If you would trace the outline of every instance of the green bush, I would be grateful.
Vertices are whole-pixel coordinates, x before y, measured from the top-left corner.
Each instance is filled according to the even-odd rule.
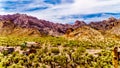
[[[56,48],[51,48],[51,52],[57,54],[59,54],[60,50],[59,52],[59,48],[55,47]]]
[[[8,53],[9,55],[8,50],[3,50],[2,53],[4,56],[8,55]]]

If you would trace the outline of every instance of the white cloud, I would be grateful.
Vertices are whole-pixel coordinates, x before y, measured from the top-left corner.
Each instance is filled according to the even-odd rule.
[[[26,12],[22,12],[20,13],[25,13],[30,15],[38,17],[40,19],[44,19],[55,22],[67,23],[72,21],[72,22],[76,20],[77,19],[71,18],[71,19],[69,18],[65,20],[59,19],[60,17],[65,16],[73,15],[78,14],[85,14],[100,13],[111,12],[115,13],[119,13],[120,11],[120,0],[74,0],[73,3],[65,3],[68,1],[66,0],[62,0],[62,4],[54,5],[44,3],[43,0],[34,0],[34,2],[30,4],[26,4],[26,6],[22,7],[18,7],[18,9],[17,7],[18,11],[27,9],[37,7],[43,6],[47,6],[50,8],[41,11],[37,10],[37,11]],[[0,10],[0,14],[6,14],[6,12],[2,10]],[[17,0],[11,0],[14,1],[19,1]],[[81,19],[78,20],[85,20],[81,18]],[[13,13],[17,13],[15,12],[10,12]],[[2,1],[4,0],[0,0],[0,2]],[[70,1],[72,2],[72,0]],[[92,20],[94,20],[93,18]]]

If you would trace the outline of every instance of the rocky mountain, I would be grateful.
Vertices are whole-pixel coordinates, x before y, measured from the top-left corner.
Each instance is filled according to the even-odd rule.
[[[41,36],[45,35],[44,34],[43,35],[41,31],[40,33],[37,29],[33,28],[24,28],[16,26],[15,24],[10,21],[1,21],[0,24],[0,36],[12,36],[10,35],[15,36],[38,36],[36,37]]]
[[[92,39],[92,41],[97,39],[102,40],[104,39],[104,37],[101,32],[97,31],[97,30],[92,28],[88,26],[83,26],[81,27],[76,29],[71,32],[67,35],[66,36],[67,38],[72,39],[82,40],[91,41]]]
[[[66,24],[54,23],[49,21],[43,20],[40,19],[40,20],[35,17],[29,16],[25,14],[21,14],[17,13],[18,14],[8,15],[0,15],[0,22],[4,24],[4,26],[10,26],[8,27],[10,28],[14,27],[13,26],[11,26],[9,25],[14,25],[15,28],[16,27],[26,28],[33,29],[37,29],[38,31],[43,33],[47,35],[58,36],[65,34],[66,30],[69,28],[77,28],[83,25],[85,25],[85,22],[80,21],[76,21],[75,24],[71,25],[70,24]],[[11,22],[11,24],[6,22],[9,22],[7,21]],[[3,29],[2,31],[4,31]]]
[[[113,17],[109,18],[109,19],[97,22],[92,22],[89,24],[88,25],[93,28],[99,30],[106,30],[113,29],[111,28],[119,24],[120,22],[120,20],[118,19],[114,19],[116,18]]]
[[[80,35],[80,36],[85,34],[86,35],[90,35],[90,34],[94,36],[108,33],[120,35],[120,30],[119,32],[120,27],[118,27],[120,23],[120,19],[116,19],[113,17],[110,18],[106,20],[95,22],[91,22],[88,24],[87,24],[83,21],[78,21],[78,20],[73,24],[66,24],[54,23],[49,21],[38,19],[35,17],[29,16],[25,14],[21,14],[17,13],[18,14],[8,15],[0,15],[0,35],[15,35],[13,34],[20,36],[18,35],[23,36],[25,35],[26,37],[27,35],[34,36],[34,35],[37,36],[48,35],[57,36],[61,36],[65,34],[69,35],[70,34],[76,35]],[[79,32],[84,34],[77,34],[80,33]],[[71,33],[72,32],[74,33]],[[97,33],[94,33],[95,32]],[[87,33],[89,34],[86,34]]]
[[[116,38],[114,39],[119,38],[120,38],[120,19],[115,19],[114,17],[110,17],[112,18],[109,18],[106,20],[95,22],[90,22],[89,24],[81,25],[82,26],[75,29],[68,29],[68,31],[66,33],[65,37],[69,38],[70,39],[75,39],[84,40],[89,40],[89,41],[93,40],[91,41],[95,40],[99,40],[100,41],[106,38],[113,38],[111,39]]]

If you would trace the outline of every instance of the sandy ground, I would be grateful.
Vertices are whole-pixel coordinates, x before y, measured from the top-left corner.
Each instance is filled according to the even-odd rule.
[[[96,57],[99,56],[96,54],[102,51],[103,50],[99,49],[87,49],[86,51],[87,53],[92,55]]]

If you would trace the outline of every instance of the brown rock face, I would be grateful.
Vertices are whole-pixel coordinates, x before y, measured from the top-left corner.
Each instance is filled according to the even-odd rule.
[[[23,36],[24,33],[22,31],[25,31],[31,35],[32,34],[39,34],[39,32],[46,35],[59,36],[66,34],[69,29],[72,29],[73,31],[83,26],[90,26],[88,27],[93,28],[97,30],[101,30],[104,31],[112,29],[114,27],[120,23],[120,20],[118,19],[116,19],[112,17],[107,20],[105,20],[97,22],[92,22],[88,24],[87,24],[83,21],[79,21],[77,20],[73,25],[69,24],[65,24],[55,23],[49,21],[38,19],[35,17],[29,16],[25,14],[20,14],[16,13],[18,14],[8,15],[0,15],[0,33],[6,34],[4,33],[9,33],[9,34],[13,32],[18,33],[15,31],[19,31],[20,29],[20,33],[21,31]],[[33,30],[35,31],[29,32],[26,31],[30,31]]]
[[[85,26],[87,24],[83,21],[79,21],[77,20],[73,25],[74,28],[78,28],[82,26]]]
[[[91,22],[89,25],[89,26],[98,30],[107,30],[112,29],[112,27],[116,26],[119,22],[120,24],[120,21],[112,17],[107,20],[105,20],[98,22]]]
[[[34,28],[40,31],[41,32],[42,32],[47,35],[58,36],[65,34],[66,30],[70,28],[74,28],[72,29],[77,28],[84,25],[86,24],[82,21],[76,21],[75,24],[72,25],[68,24],[63,24],[50,22],[45,20],[41,20],[40,18],[40,20],[34,17],[26,15],[27,14],[20,14],[16,13],[18,14],[8,15],[1,15],[0,17],[0,21],[4,21],[5,22],[10,21],[12,25],[13,23],[14,27],[29,28]],[[9,23],[5,23],[2,25],[6,26],[10,26]]]

